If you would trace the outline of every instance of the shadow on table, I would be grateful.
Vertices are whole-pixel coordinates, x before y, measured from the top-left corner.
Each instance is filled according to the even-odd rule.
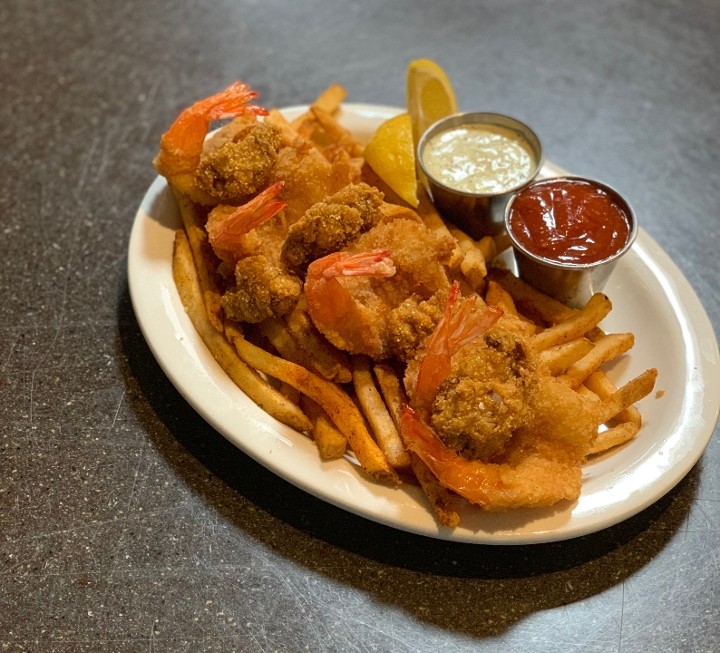
[[[372,594],[378,600],[401,608],[430,623],[477,637],[496,635],[531,613],[580,601],[614,588],[654,559],[684,525],[697,482],[696,468],[673,491],[639,514],[601,532],[562,542],[519,546],[500,546],[454,543],[410,534],[361,518],[326,503],[287,483],[245,455],[207,424],[178,393],[156,363],[139,330],[125,289],[120,298],[120,345],[129,369],[125,370],[126,383],[136,385],[134,409],[140,422],[159,419],[166,428],[145,424],[147,435],[172,470],[215,511],[243,532],[279,554],[329,578]],[[456,623],[458,603],[478,617],[461,626]],[[208,472],[223,483],[208,486]],[[259,509],[248,516],[247,501]],[[149,403],[153,417],[147,416]]]

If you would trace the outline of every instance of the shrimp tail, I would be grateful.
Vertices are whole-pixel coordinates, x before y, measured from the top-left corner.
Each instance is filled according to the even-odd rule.
[[[258,115],[267,115],[267,110],[259,106],[246,104],[259,95],[246,84],[236,81],[224,90],[194,103],[182,111],[174,122],[161,138],[160,150],[154,161],[155,169],[180,191],[190,195],[195,191],[192,177],[199,163],[205,138],[213,121],[245,114]]]
[[[479,336],[496,323],[503,313],[502,309],[494,306],[485,307],[482,311],[475,310],[475,300],[471,297],[460,299],[460,289],[456,281],[451,288],[446,303],[443,316],[426,342],[426,351],[419,368],[413,402],[423,416],[427,417],[433,400],[440,386],[450,373],[452,356],[464,346]]]
[[[229,250],[235,245],[239,244],[239,240],[247,233],[270,219],[285,208],[287,202],[276,198],[284,186],[284,181],[279,181],[269,187],[245,204],[239,207],[222,221],[208,223],[208,234],[210,243],[215,250]]]

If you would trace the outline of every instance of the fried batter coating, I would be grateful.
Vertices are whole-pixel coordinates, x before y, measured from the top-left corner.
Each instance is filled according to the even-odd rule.
[[[259,192],[269,185],[272,180],[279,150],[282,143],[281,134],[278,128],[268,123],[259,122],[241,130],[229,141],[202,154],[195,176],[197,186],[221,202],[241,204],[249,197]]]
[[[359,236],[344,252],[349,255],[363,255],[378,249],[386,252],[395,267],[392,275],[375,275],[371,266],[364,274],[356,269],[347,275],[340,274],[331,280],[323,278],[322,264],[333,255],[316,260],[309,266],[305,284],[305,292],[311,317],[316,327],[335,347],[356,354],[365,354],[377,360],[387,359],[393,348],[389,326],[390,313],[412,295],[420,301],[429,299],[439,291],[446,290],[450,285],[443,263],[449,255],[454,243],[431,232],[423,223],[408,219],[397,219],[387,222],[382,222]]]
[[[307,141],[298,138],[291,146],[284,147],[279,151],[273,181],[282,181],[286,184],[280,197],[288,203],[285,212],[287,221],[291,224],[300,219],[309,208],[349,184],[358,182],[361,174],[352,161],[342,160],[330,163],[317,148]]]
[[[391,311],[388,317],[388,337],[391,353],[403,361],[411,360],[415,356],[425,340],[432,332],[442,316],[446,293],[440,291],[425,301],[416,295],[409,297],[398,306]]]
[[[460,350],[452,361],[452,372],[441,386],[433,402],[431,424],[446,445],[466,458],[491,461],[503,454],[507,444],[517,429],[528,424],[532,416],[529,402],[533,394],[537,377],[526,341],[514,333],[492,327],[482,336]]]
[[[298,277],[288,273],[263,254],[243,258],[235,265],[235,288],[227,291],[222,298],[222,306],[228,318],[242,322],[257,323],[267,318],[285,315],[293,309],[301,295],[302,283]]]
[[[348,185],[314,205],[306,211],[302,218],[290,227],[282,252],[282,259],[288,269],[302,274],[311,261],[344,248],[361,233],[365,232],[378,223],[382,217],[381,208],[383,201],[383,195],[379,190],[364,183]]]

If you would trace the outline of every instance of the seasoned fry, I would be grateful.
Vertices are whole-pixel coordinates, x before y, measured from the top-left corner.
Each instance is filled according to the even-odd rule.
[[[537,290],[519,278],[513,275],[510,271],[498,268],[490,268],[488,272],[488,278],[497,281],[513,298],[521,312],[529,317],[536,319],[547,324],[556,324],[569,318],[576,313],[576,309],[570,308],[560,302]]]
[[[596,394],[599,398],[604,400],[609,398],[613,393],[617,391],[617,387],[609,378],[603,370],[598,370],[594,372],[585,380],[584,385]],[[638,429],[642,422],[642,417],[636,406],[629,406],[608,421],[611,426],[616,423],[629,422],[637,423]]]
[[[303,395],[300,401],[302,408],[312,422],[312,431],[319,454],[322,459],[328,460],[340,458],[344,455],[347,447],[347,439],[335,426],[332,421],[319,404],[308,397]]]
[[[317,122],[335,145],[341,147],[347,151],[351,156],[356,157],[362,156],[363,150],[363,146],[358,142],[354,138],[349,131],[345,130],[334,118],[330,113],[317,106],[311,106],[311,113]]]
[[[583,337],[575,340],[548,348],[540,352],[539,357],[541,361],[547,368],[549,375],[557,376],[566,372],[576,361],[580,360],[593,350],[593,343]]]
[[[299,346],[290,333],[287,325],[281,318],[270,318],[265,320],[258,325],[260,331],[268,341],[282,357],[319,374],[321,373],[314,365],[312,358]]]
[[[600,368],[603,364],[620,356],[629,350],[634,345],[634,336],[630,332],[620,334],[606,334],[593,341],[594,345],[586,355],[572,364],[560,378],[574,387],[579,385],[591,374]]]
[[[407,398],[400,379],[391,366],[385,363],[379,363],[374,366],[374,374],[386,405],[398,432],[401,430],[401,413],[403,406],[407,404]]]
[[[331,115],[337,111],[347,94],[346,88],[339,84],[333,84],[328,87],[312,102],[311,107],[315,107]],[[310,109],[296,118],[290,123],[293,129],[305,138],[310,138],[315,125],[314,121],[315,119]]]
[[[196,330],[212,355],[220,366],[243,392],[269,414],[280,421],[300,431],[308,431],[311,427],[310,421],[301,410],[260,376],[255,370],[240,359],[226,339],[211,325],[206,314],[196,270],[188,241],[184,231],[179,230],[176,234],[173,255],[173,275],[182,303]]]
[[[472,288],[476,291],[480,291],[484,288],[487,271],[486,260],[482,250],[477,242],[458,228],[450,226],[448,228],[451,234],[457,241],[462,254],[460,265],[460,269]]]
[[[173,194],[177,203],[190,249],[195,262],[195,266],[208,319],[214,328],[219,332],[223,332],[223,315],[221,305],[221,295],[211,272],[214,255],[208,241],[208,235],[204,228],[204,221],[200,214],[200,208],[186,196],[173,189]]]
[[[639,424],[632,422],[624,422],[599,433],[592,445],[588,455],[595,455],[606,451],[612,448],[628,442],[636,436],[639,430]]]
[[[409,467],[410,459],[386,405],[377,389],[371,371],[369,359],[364,356],[353,356],[353,383],[356,395],[359,402],[375,436],[376,441],[393,467],[398,468]]]
[[[458,526],[460,522],[460,517],[456,508],[458,497],[441,485],[424,462],[416,454],[412,453],[410,457],[413,472],[430,504],[431,508],[436,519],[441,525],[451,528]]]
[[[293,311],[286,318],[288,328],[291,335],[297,344],[312,361],[314,367],[324,378],[341,383],[346,383],[352,380],[352,367],[348,356],[336,348],[319,333],[313,324],[307,312],[307,305],[303,298],[297,305]]]
[[[419,183],[418,188],[418,196],[419,204],[417,208],[417,212],[423,220],[426,226],[439,237],[452,237],[449,228],[438,212],[428,195],[423,185]],[[462,260],[462,251],[458,243],[451,256],[448,265],[450,269],[457,268]]]
[[[601,424],[606,422],[628,407],[636,403],[652,392],[658,373],[656,368],[651,368],[642,373],[629,381],[622,386],[613,394],[604,401],[603,407],[600,420]]]
[[[555,345],[562,344],[583,336],[595,327],[610,311],[612,307],[611,303],[607,296],[601,293],[595,293],[584,307],[563,321],[556,324],[539,333],[532,338],[532,346],[537,352]]]
[[[388,461],[365,427],[364,420],[350,397],[338,386],[319,377],[303,367],[272,354],[249,342],[236,330],[229,330],[228,335],[239,355],[247,364],[269,376],[288,383],[319,404],[346,437],[359,462],[366,472],[378,480],[394,483],[398,482],[397,474]]]
[[[498,283],[495,281],[491,280],[488,281],[485,293],[485,299],[486,303],[502,308],[505,313],[517,316],[519,315],[512,296]]]

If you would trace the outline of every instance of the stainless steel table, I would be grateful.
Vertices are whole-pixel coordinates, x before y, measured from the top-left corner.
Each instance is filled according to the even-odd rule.
[[[45,3],[5,0],[0,7],[0,476],[0,650],[9,652],[412,651],[691,651],[720,652],[720,440],[717,432],[701,460],[669,494],[630,520],[597,533],[564,542],[514,547],[463,545],[410,535],[343,512],[284,482],[243,454],[198,417],[165,377],[141,335],[129,298],[126,272],[128,237],[137,205],[155,175],[150,163],[161,134],[183,105],[238,78],[254,84],[268,107],[308,102],[332,80],[344,83],[353,101],[400,105],[405,100],[404,73],[408,60],[424,56],[439,61],[452,77],[462,107],[509,113],[533,125],[544,142],[547,158],[574,172],[602,179],[627,193],[647,232],[672,256],[703,302],[717,333],[720,326],[718,189],[720,185],[720,4],[704,0],[654,2],[550,0],[498,2],[348,1],[324,2],[143,0]]]

